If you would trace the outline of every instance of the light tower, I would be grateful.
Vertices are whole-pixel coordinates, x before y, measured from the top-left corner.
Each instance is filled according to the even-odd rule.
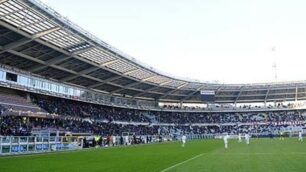
[[[273,58],[274,58],[272,68],[273,66],[274,72],[275,82],[277,82],[277,63],[276,48],[274,47],[272,48]]]

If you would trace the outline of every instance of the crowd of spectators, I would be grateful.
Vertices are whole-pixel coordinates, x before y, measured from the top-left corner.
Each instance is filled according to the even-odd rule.
[[[44,111],[55,115],[51,117],[28,116],[24,114],[14,115],[5,114],[9,110],[0,105],[0,135],[30,135],[33,130],[41,130],[50,129],[66,131],[77,133],[89,133],[103,135],[120,135],[124,132],[135,133],[139,135],[168,134],[182,132],[198,134],[214,134],[226,132],[233,133],[244,132],[248,131],[253,132],[266,132],[279,129],[279,123],[284,122],[293,122],[291,123],[281,124],[282,127],[290,125],[298,125],[296,124],[302,125],[301,121],[305,121],[305,112],[301,110],[287,111],[282,110],[276,111],[248,112],[224,112],[220,113],[204,112],[181,112],[149,111],[111,107],[71,100],[52,97],[39,95],[31,95],[32,102],[30,102]]]
[[[141,110],[140,111],[129,109],[111,107],[94,104],[87,103],[59,98],[34,95],[32,97],[33,102],[37,104],[41,108],[52,114],[59,114],[65,116],[74,116],[84,118],[89,118],[98,120],[119,121],[142,122],[149,122],[149,119],[145,117]]]
[[[281,102],[277,103],[264,105],[260,105],[242,104],[238,105],[228,104],[225,105],[221,104],[210,105],[205,107],[201,106],[196,106],[180,105],[176,105],[166,104],[161,106],[162,109],[174,110],[178,110],[197,111],[208,111],[236,110],[251,110],[270,109],[287,109],[287,108],[291,109],[305,107],[305,103],[300,103],[302,102],[296,103],[284,103]]]
[[[52,119],[31,117],[11,116],[0,116],[0,135],[12,135],[25,136],[31,135],[31,131],[35,129],[35,131],[44,130],[63,131],[77,133],[83,133],[96,134],[104,136],[109,135],[120,135],[124,132],[131,133],[137,133],[137,135],[150,135],[157,134],[158,126],[138,125],[134,125],[128,124],[126,125],[122,124],[108,123],[94,122],[90,122],[85,120],[71,119],[66,119],[60,118]]]
[[[20,135],[18,136],[31,135],[32,129],[39,130],[57,130],[69,132],[80,133],[87,133],[96,134],[104,136],[109,135],[120,135],[124,132],[130,133],[134,133],[138,135],[170,134],[180,132],[198,134],[218,134],[226,132],[231,133],[237,133],[252,132],[257,133],[268,132],[272,130],[276,130],[280,127],[285,127],[291,124],[274,125],[273,123],[260,125],[261,124],[247,125],[210,125],[206,126],[198,125],[165,125],[161,126],[157,125],[144,125],[124,124],[110,123],[94,122],[90,122],[85,120],[65,119],[60,118],[52,119],[41,118],[31,117],[9,116],[0,116],[0,135]],[[300,123],[298,123],[293,125],[304,125]]]
[[[306,119],[304,115],[300,114],[300,111],[288,111],[290,112],[282,111],[279,111],[275,112],[256,112],[234,113],[191,113],[165,112],[159,112],[158,118],[159,117],[161,123],[173,123],[177,124],[196,123],[239,123],[262,122],[268,122],[291,121],[303,121]]]

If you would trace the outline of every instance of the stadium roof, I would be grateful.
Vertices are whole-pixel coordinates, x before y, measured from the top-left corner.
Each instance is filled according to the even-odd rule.
[[[201,102],[200,97],[200,90],[214,90],[216,94],[216,103],[234,103],[251,102],[286,101],[302,100],[306,99],[306,81],[253,84],[230,84],[204,83],[176,77],[166,74],[141,63],[134,58],[117,49],[86,31],[41,2],[36,0],[0,0],[0,63],[24,70],[49,78],[55,79],[61,82],[84,87],[111,94],[137,98],[145,98],[159,101],[182,102]]]

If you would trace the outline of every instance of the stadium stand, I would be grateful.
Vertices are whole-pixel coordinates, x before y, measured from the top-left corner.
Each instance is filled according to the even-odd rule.
[[[3,108],[9,109],[17,111],[23,111],[38,112],[42,112],[43,110],[36,105],[26,100],[25,98],[18,95],[6,92],[0,92],[0,104],[1,104]]]
[[[0,141],[0,148],[4,146],[8,153],[12,152],[11,137],[6,136],[49,136],[51,132],[55,137],[69,135],[80,137],[88,136],[93,137],[98,135],[109,140],[110,135],[121,137],[128,135],[143,137],[166,137],[176,138],[184,133],[191,135],[210,135],[248,133],[256,136],[265,137],[283,131],[297,131],[304,127],[306,112],[305,103],[300,102],[306,100],[306,81],[247,84],[237,84],[203,83],[198,81],[176,77],[161,72],[138,61],[91,34],[39,1],[33,0],[22,1],[12,0],[0,1],[1,12],[0,28],[0,136],[5,142]],[[213,103],[203,100],[202,91],[211,93]],[[14,149],[19,150],[20,137],[16,137],[19,141]],[[55,144],[64,143],[62,139]],[[51,143],[46,148],[51,150]],[[85,148],[88,142],[84,142]]]
[[[8,103],[1,103],[1,135],[31,135],[32,129],[39,130],[49,129],[60,130],[65,132],[97,134],[102,136],[113,135],[121,135],[125,132],[137,133],[137,135],[148,135],[161,134],[161,135],[181,133],[206,134],[221,134],[225,132],[236,134],[246,132],[258,133],[267,135],[272,131],[276,132],[285,127],[290,126],[296,126],[303,125],[305,120],[305,110],[294,110],[286,111],[282,110],[272,111],[250,112],[208,112],[184,112],[150,111],[123,108],[111,107],[83,102],[35,94],[31,94],[31,102],[24,101],[25,99],[13,94],[4,94],[0,97],[9,97],[9,104],[34,107],[36,108],[26,108],[30,115],[37,113],[37,116],[28,116],[28,114],[22,114],[12,115],[9,113],[11,109],[5,107]],[[35,109],[39,109],[50,114],[49,116],[40,116]]]

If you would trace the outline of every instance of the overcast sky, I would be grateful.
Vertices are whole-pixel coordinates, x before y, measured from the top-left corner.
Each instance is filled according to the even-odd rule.
[[[273,68],[274,58],[272,48],[276,47],[275,53],[277,65],[277,81],[306,80],[306,60],[304,60],[306,56],[306,1],[302,0],[88,0],[84,1],[74,0],[42,0],[64,16],[105,41],[141,61],[157,69],[173,75],[203,81],[218,81],[222,83],[241,83],[270,82],[275,81],[275,73]]]

